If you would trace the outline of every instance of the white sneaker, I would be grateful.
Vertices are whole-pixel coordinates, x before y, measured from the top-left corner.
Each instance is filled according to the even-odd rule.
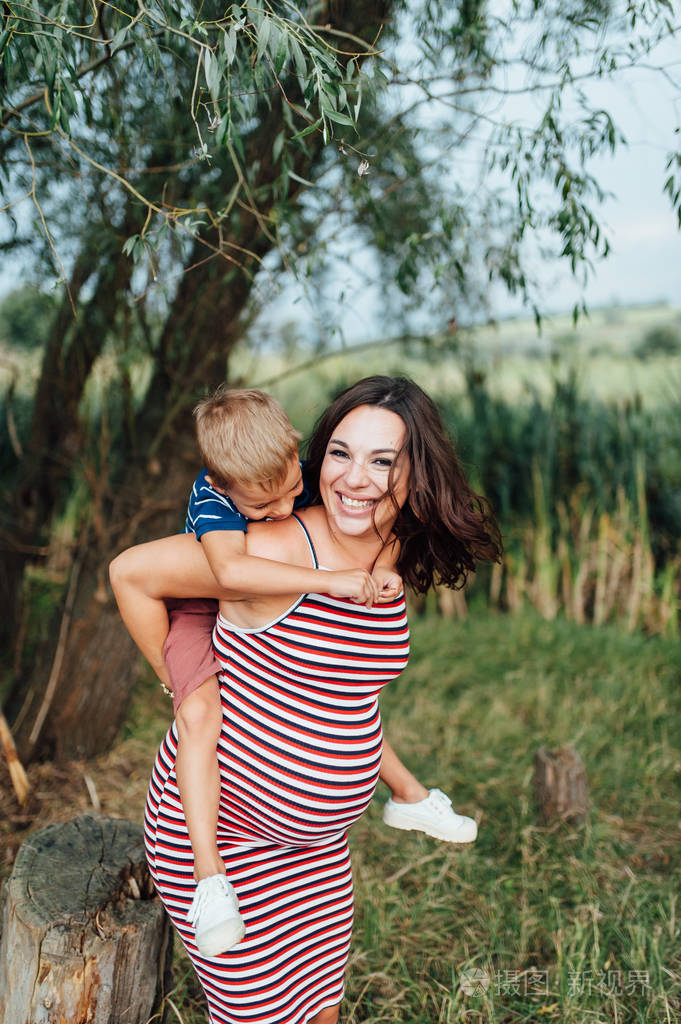
[[[389,826],[400,829],[421,831],[434,838],[453,843],[471,843],[477,838],[477,824],[472,818],[460,815],[453,810],[450,799],[438,789],[431,789],[427,798],[415,803],[397,803],[391,797],[383,807],[383,821]]]
[[[186,916],[188,921],[196,928],[196,944],[202,956],[209,957],[217,956],[241,942],[245,934],[245,926],[239,913],[237,897],[232,885],[223,874],[217,874],[200,880],[197,885],[194,897]]]

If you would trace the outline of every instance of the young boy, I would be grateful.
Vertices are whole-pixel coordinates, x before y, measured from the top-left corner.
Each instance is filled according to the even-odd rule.
[[[372,575],[363,570],[331,571],[296,566],[245,555],[245,536],[249,521],[285,518],[309,500],[298,455],[298,436],[279,403],[262,391],[221,388],[195,408],[198,444],[205,468],[192,486],[185,529],[203,544],[204,553],[220,586],[235,593],[268,595],[319,592],[365,604],[392,600],[402,591],[401,581],[392,569],[377,564]],[[220,784],[216,750],[223,719],[217,674],[221,669],[212,652],[212,632],[218,607],[215,601],[165,602],[156,570],[142,545],[121,554],[111,565],[111,581],[124,622],[136,643],[174,698],[178,735],[176,773],[193,851],[197,890],[187,918],[195,925],[197,946],[204,956],[215,956],[241,941],[245,932],[233,888],[227,880],[216,838]],[[380,777],[392,790],[383,818],[396,828],[419,829],[446,841],[470,842],[476,838],[476,822],[456,814],[440,790],[427,791],[399,760],[385,740]]]

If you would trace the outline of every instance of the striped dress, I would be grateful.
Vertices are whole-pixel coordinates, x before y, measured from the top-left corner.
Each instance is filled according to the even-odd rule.
[[[217,752],[222,779],[217,843],[238,896],[247,936],[237,947],[215,958],[201,958],[185,915],[194,895],[193,858],[175,775],[177,732],[174,723],[163,741],[154,766],[144,818],[148,860],[159,893],[193,961],[207,997],[211,1024],[304,1024],[321,1009],[341,1001],[353,919],[352,878],[346,832],[369,805],[378,777],[383,743],[377,697],[382,686],[401,672],[408,658],[408,631],[404,599],[369,608],[324,595],[305,594],[274,622],[255,629],[237,628],[218,615],[214,636],[215,650],[224,670],[220,677],[223,723]]]

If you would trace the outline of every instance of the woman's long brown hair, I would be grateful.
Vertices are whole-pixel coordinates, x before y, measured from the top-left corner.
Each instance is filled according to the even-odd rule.
[[[319,502],[319,481],[321,466],[334,430],[342,419],[355,408],[365,405],[389,410],[400,416],[407,429],[402,450],[410,461],[411,471],[408,498],[401,510],[395,502],[390,474],[388,492],[398,510],[393,532],[401,545],[396,568],[406,585],[423,594],[436,582],[456,589],[462,586],[478,561],[499,561],[502,549],[501,538],[494,514],[487,500],[471,490],[435,404],[417,384],[405,377],[372,376],[361,380],[341,393],[318,420],[308,446],[306,475],[313,493],[313,502]]]

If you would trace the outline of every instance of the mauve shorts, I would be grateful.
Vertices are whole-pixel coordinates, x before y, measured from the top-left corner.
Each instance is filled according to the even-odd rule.
[[[182,701],[211,676],[223,671],[214,654],[212,638],[218,610],[218,601],[211,599],[168,599],[166,603],[168,610],[170,630],[162,651],[170,678],[173,695],[173,705],[175,714]]]

